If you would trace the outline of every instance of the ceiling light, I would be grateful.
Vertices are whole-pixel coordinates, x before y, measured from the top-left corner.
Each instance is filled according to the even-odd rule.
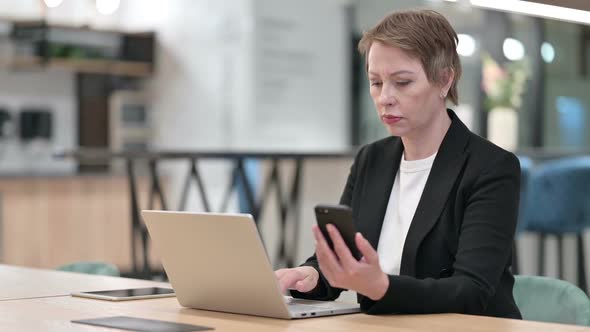
[[[512,38],[506,38],[503,43],[503,52],[506,58],[513,61],[519,60],[524,57],[525,53],[524,45],[519,40]]]
[[[117,11],[119,7],[120,3],[120,0],[96,0],[96,8],[99,13],[103,15],[110,15]]]
[[[49,8],[55,8],[59,6],[63,1],[64,0],[44,0],[45,5]]]
[[[543,59],[546,63],[550,63],[554,61],[555,55],[555,50],[553,46],[549,43],[547,42],[543,42],[540,51],[541,51],[541,55]]]
[[[458,34],[458,39],[457,52],[459,55],[468,57],[474,54],[476,46],[475,40],[471,35],[465,34]]]

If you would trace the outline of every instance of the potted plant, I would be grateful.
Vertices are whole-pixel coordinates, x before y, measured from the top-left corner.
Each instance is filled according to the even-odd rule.
[[[518,141],[518,115],[517,111],[521,108],[522,102],[522,97],[529,74],[528,63],[526,58],[516,61],[509,62],[501,66],[488,54],[484,53],[482,61],[483,79],[482,84],[482,88],[485,94],[484,107],[489,112],[488,119],[488,139],[503,148],[512,151],[516,149]]]

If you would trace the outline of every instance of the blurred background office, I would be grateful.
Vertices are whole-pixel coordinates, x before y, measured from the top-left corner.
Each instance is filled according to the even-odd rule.
[[[386,136],[370,100],[363,60],[355,50],[362,33],[390,11],[426,6],[445,14],[457,31],[464,75],[459,83],[460,103],[455,110],[472,131],[517,154],[521,160],[523,181],[516,264],[519,273],[556,276],[585,287],[583,266],[590,264],[587,226],[590,222],[590,131],[590,3],[584,0],[453,0],[43,0],[0,0],[0,263],[57,269],[73,262],[109,262],[126,276],[152,278],[163,273],[137,212],[143,208],[249,212],[255,216],[271,261],[276,267],[296,264],[313,252],[310,226],[314,221],[312,206],[320,202],[337,202],[357,147]],[[578,244],[585,237],[586,249]]]

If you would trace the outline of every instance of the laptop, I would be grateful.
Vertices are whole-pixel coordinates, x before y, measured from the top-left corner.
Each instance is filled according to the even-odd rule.
[[[317,301],[297,299],[283,296],[251,215],[247,214],[226,214],[161,211],[143,210],[142,215],[152,240],[155,251],[160,258],[179,302],[183,307],[286,319],[292,319],[355,313],[360,311],[359,304],[330,301]]]

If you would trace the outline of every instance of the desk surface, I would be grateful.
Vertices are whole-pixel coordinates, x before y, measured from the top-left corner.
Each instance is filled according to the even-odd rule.
[[[0,265],[1,294],[5,300],[0,302],[0,330],[17,332],[42,331],[115,331],[106,329],[70,323],[71,320],[123,315],[214,327],[216,331],[328,331],[332,332],[343,331],[433,331],[449,332],[462,331],[474,331],[478,332],[499,331],[531,332],[544,331],[590,331],[590,328],[574,326],[454,314],[372,316],[360,314],[315,318],[290,321],[206,311],[184,308],[179,305],[175,298],[168,298],[115,302],[78,298],[64,295],[76,290],[126,287],[159,286],[166,284],[156,282],[119,278],[85,275]],[[18,296],[27,298],[9,300],[5,298]]]
[[[588,328],[573,326],[453,314],[425,315],[406,315],[372,316],[360,314],[304,319],[292,321],[213,312],[184,308],[179,305],[175,298],[170,298],[117,302],[112,302],[64,296],[0,302],[0,329],[4,331],[28,332],[37,331],[85,331],[102,329],[71,323],[72,319],[84,319],[123,315],[142,318],[162,320],[214,327],[216,331],[305,331],[370,331],[374,332],[387,331],[429,331],[453,332],[460,331],[473,331],[477,332],[500,331],[534,332],[543,331],[590,331]]]
[[[151,286],[170,287],[169,283],[159,283],[145,280],[89,275],[76,273],[20,267],[0,264],[0,282],[1,286],[0,295],[0,301],[29,298],[70,295],[72,292],[87,291],[93,291],[110,289],[149,287]]]

